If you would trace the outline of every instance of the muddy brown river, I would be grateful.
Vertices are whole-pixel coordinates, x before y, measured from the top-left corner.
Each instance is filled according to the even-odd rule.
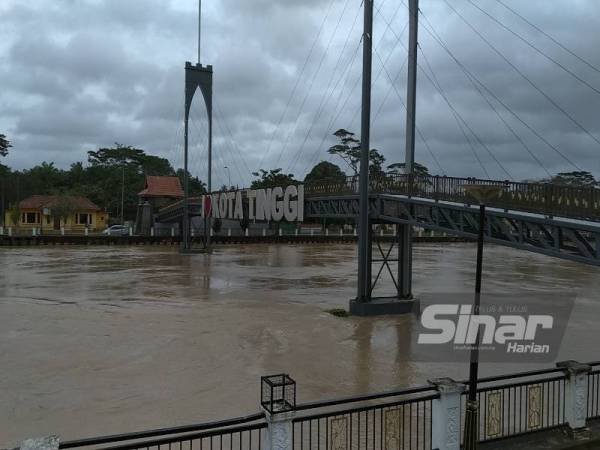
[[[413,327],[408,317],[368,318],[336,318],[325,310],[344,306],[355,293],[356,248],[352,245],[256,245],[220,247],[213,256],[180,256],[174,248],[128,247],[1,248],[0,258],[0,448],[17,444],[23,438],[57,433],[67,439],[185,424],[257,412],[259,400],[259,376],[286,371],[297,381],[299,402],[424,384],[429,377],[446,376],[465,378],[468,370],[465,364],[412,362],[407,348]],[[556,289],[576,291],[577,299],[558,359],[599,360],[600,269],[515,250],[491,246],[486,248],[484,288],[503,292]],[[475,246],[470,244],[432,244],[415,246],[415,292],[469,292],[473,289]],[[481,375],[517,370],[505,364],[484,364]],[[386,278],[384,287],[391,288],[392,282]]]

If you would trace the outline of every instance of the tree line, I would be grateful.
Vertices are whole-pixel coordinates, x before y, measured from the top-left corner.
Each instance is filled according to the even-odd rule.
[[[125,220],[135,219],[138,201],[137,193],[143,189],[146,176],[178,176],[183,184],[184,172],[181,168],[175,169],[167,159],[147,154],[143,149],[117,143],[113,146],[87,152],[87,162],[75,162],[67,169],[56,168],[53,162],[43,162],[29,169],[14,170],[0,163],[0,186],[2,218],[5,210],[15,206],[21,200],[34,195],[85,196],[105,210],[114,218],[123,216]],[[348,175],[355,176],[359,173],[361,143],[354,133],[344,129],[335,131],[338,142],[327,150],[328,154],[337,158],[342,166],[324,160],[315,165],[303,179],[298,179],[291,173],[285,173],[282,168],[262,169],[253,173],[254,178],[250,187],[256,189],[287,185],[302,182],[308,184],[324,182],[343,183]],[[562,172],[549,179],[535,181],[571,186],[600,187],[600,184],[589,171]],[[369,151],[370,177],[379,178],[404,172],[404,163],[393,163],[386,166],[386,159],[376,148]],[[206,184],[198,178],[190,175],[190,195],[200,195],[206,192]],[[6,157],[12,145],[4,134],[0,134],[0,157]],[[423,164],[415,163],[414,170],[417,175],[430,175],[429,169]],[[233,187],[222,186],[221,190],[229,190]],[[120,198],[123,192],[123,203]]]

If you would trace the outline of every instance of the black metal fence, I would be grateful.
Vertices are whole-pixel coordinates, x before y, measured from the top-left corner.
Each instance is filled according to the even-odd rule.
[[[587,419],[600,418],[600,368],[592,370],[588,376],[588,388],[587,411]]]
[[[433,418],[439,393],[433,385],[334,400],[300,404],[296,406],[292,426],[293,450],[431,450],[433,443]],[[553,368],[480,379],[477,398],[479,403],[479,438],[481,442],[504,439],[524,434],[565,426],[567,418],[567,376],[563,369]],[[60,444],[60,449],[93,448],[108,450],[135,450],[139,449],[174,450],[262,450],[265,444],[267,423],[264,412],[254,415],[216,422],[73,441],[65,441]],[[600,361],[588,363],[593,368],[588,374],[587,383],[588,391],[586,408],[588,420],[600,418]],[[460,436],[463,437],[466,396],[464,392],[460,404],[461,413]]]
[[[294,420],[293,445],[294,450],[307,450],[322,449],[347,450],[356,449],[367,450],[404,449],[427,450],[432,448],[432,401],[440,395],[430,386],[393,394],[396,398],[379,403],[340,409],[339,406],[349,404],[344,402],[332,410],[297,418]],[[369,403],[385,397],[387,393],[378,398],[372,398]]]
[[[483,442],[505,438],[561,426],[565,424],[565,390],[566,376],[559,368],[541,371],[527,372],[509,377],[491,377],[480,381],[477,396],[479,407],[479,441]],[[463,418],[466,405],[466,395],[464,393],[461,404],[461,411]]]

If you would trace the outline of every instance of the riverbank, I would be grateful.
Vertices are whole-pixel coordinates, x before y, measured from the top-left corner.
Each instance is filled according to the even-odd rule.
[[[93,235],[88,236],[70,235],[6,236],[0,236],[0,246],[55,246],[68,245],[91,246],[108,246],[112,245],[127,246],[138,246],[142,245],[155,246],[173,246],[181,244],[181,238],[177,237],[152,236],[115,236]],[[246,236],[212,236],[212,240],[215,245],[275,244],[353,244],[357,242],[357,237],[353,235],[339,235],[298,235]],[[466,238],[438,235],[440,236],[414,236],[414,243],[452,243],[471,242]],[[374,236],[374,242],[394,242],[395,236]],[[195,237],[193,241],[194,245],[202,245],[202,238]]]

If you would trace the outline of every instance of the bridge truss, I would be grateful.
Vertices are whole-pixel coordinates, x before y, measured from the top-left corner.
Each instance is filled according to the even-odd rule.
[[[568,219],[556,219],[526,212],[488,208],[486,215],[486,227],[484,235],[487,242],[543,254],[549,256],[600,266],[600,223]],[[405,224],[443,232],[453,235],[477,239],[479,206],[390,194],[371,194],[369,202],[370,216],[372,223]],[[305,202],[305,216],[311,218],[346,219],[356,217],[358,213],[358,196],[309,197]]]

